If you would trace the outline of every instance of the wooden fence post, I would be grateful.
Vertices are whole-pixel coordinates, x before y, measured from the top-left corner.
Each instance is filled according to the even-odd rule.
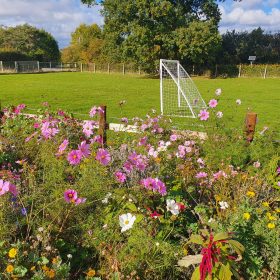
[[[254,135],[257,119],[257,114],[252,112],[246,114],[245,127],[246,139],[248,143],[252,142],[254,137]]]
[[[3,61],[0,61],[0,64],[1,72],[4,72],[3,63]]]
[[[123,75],[125,75],[125,64],[123,62]]]
[[[240,63],[239,68],[238,78],[242,77],[241,76],[241,67],[242,67]]]
[[[99,112],[99,124],[98,135],[101,136],[102,140],[102,145],[103,147],[106,146],[107,137],[106,132],[107,128],[108,130],[107,118],[106,111],[107,107],[105,105],[102,105],[100,106],[101,110]]]

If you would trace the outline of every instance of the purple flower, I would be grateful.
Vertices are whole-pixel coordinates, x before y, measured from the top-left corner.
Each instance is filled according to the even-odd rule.
[[[46,139],[50,139],[54,136],[59,132],[59,128],[58,130],[56,122],[52,122],[47,121],[43,122],[43,123],[41,127],[41,132],[42,136]]]
[[[86,158],[90,156],[90,145],[85,142],[87,141],[83,141],[78,147],[78,149],[80,152],[83,158],[84,157]]]
[[[155,179],[150,177],[145,179],[144,178],[141,182],[141,186],[142,184],[146,189],[151,190],[154,192],[157,192],[164,196],[165,195],[167,194],[166,187],[164,183],[156,177]]]
[[[81,154],[80,150],[72,150],[72,151],[68,153],[67,159],[68,161],[71,165],[75,165],[79,164],[82,158],[82,152]]]
[[[107,165],[108,165],[111,160],[111,157],[109,153],[106,149],[100,149],[102,148],[98,149],[96,156],[96,160],[100,162],[101,164],[106,166]]]
[[[21,214],[24,216],[28,215],[27,214],[27,210],[24,206],[21,210]]]
[[[83,128],[83,133],[84,133],[86,137],[90,137],[93,133],[94,125],[95,123],[92,121],[84,121]]]
[[[66,138],[60,145],[58,151],[57,155],[56,153],[57,156],[62,155],[65,150],[67,147],[69,143],[69,142]]]
[[[10,188],[10,183],[8,182],[6,182],[2,180],[0,180],[0,196],[1,196],[8,192]]]
[[[130,173],[133,169],[133,165],[128,161],[126,161],[123,166],[123,169],[126,171],[124,172]]]
[[[199,179],[201,178],[205,178],[209,175],[205,172],[199,172],[195,177]]]
[[[115,177],[118,182],[122,183],[126,181],[126,175],[120,171],[116,171],[118,172],[115,172]]]
[[[124,124],[128,124],[128,118],[124,117],[122,119],[121,117],[121,122],[126,123]]]
[[[178,139],[178,135],[174,134],[173,133],[170,137],[170,141],[174,142],[175,141]]]
[[[138,143],[138,146],[145,146],[147,143],[147,136],[146,136],[142,138],[141,138]]]
[[[206,110],[200,110],[200,114],[199,112],[198,117],[201,119],[199,120],[206,121],[209,117],[209,112]]]
[[[218,101],[215,99],[211,99],[208,104],[210,108],[214,108],[218,105]]]
[[[64,194],[64,198],[67,203],[75,203],[75,202],[77,199],[78,198],[77,193],[76,191],[72,189],[69,189],[65,191]]]

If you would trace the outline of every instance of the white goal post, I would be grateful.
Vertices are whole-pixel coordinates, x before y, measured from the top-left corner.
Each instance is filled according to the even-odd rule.
[[[182,66],[179,61],[175,60],[170,60],[160,59],[160,94],[161,110],[161,114],[165,115],[181,117],[187,117],[196,118],[201,110],[206,108],[206,105],[193,81],[190,77],[186,71]]]

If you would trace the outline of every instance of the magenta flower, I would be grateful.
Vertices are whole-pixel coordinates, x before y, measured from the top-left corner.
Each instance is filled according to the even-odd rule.
[[[277,172],[279,176],[280,174],[280,165],[277,169]]]
[[[138,143],[138,146],[145,146],[147,143],[147,136],[146,136],[142,138],[141,138]]]
[[[218,105],[218,101],[215,99],[213,99],[209,101],[209,107],[214,108]]]
[[[92,107],[89,113],[90,118],[91,117],[93,117],[98,113],[103,113],[104,112],[102,108],[101,107],[97,107],[96,106]]]
[[[58,133],[60,131],[57,128],[56,122],[52,122],[46,121],[42,124],[41,128],[41,132],[42,136],[46,139],[50,139]]]
[[[1,179],[0,182],[0,196],[1,196],[8,192],[10,188],[10,183],[8,182],[6,182]]]
[[[101,164],[106,166],[107,165],[108,165],[111,160],[111,157],[109,153],[106,149],[100,149],[102,148],[98,149],[96,156],[96,160],[100,162]]]
[[[76,191],[72,189],[69,189],[65,191],[64,194],[64,198],[67,203],[75,203],[76,199],[77,201],[78,196]]]
[[[205,172],[199,172],[195,177],[199,179],[204,178],[205,178],[209,175]]]
[[[83,133],[84,133],[86,137],[90,137],[93,133],[94,125],[95,123],[92,121],[84,121],[83,128]]]
[[[86,158],[90,156],[90,145],[85,142],[87,141],[83,141],[78,147],[80,152],[83,158],[84,157]]]
[[[82,153],[78,150],[72,150],[72,151],[68,153],[67,159],[68,161],[71,165],[75,165],[79,164],[82,158]]]
[[[75,201],[75,205],[79,205],[80,204],[85,203],[86,199],[87,198],[77,198]]]
[[[151,177],[144,179],[141,181],[141,185],[143,185],[146,189],[151,190],[154,192],[157,192],[164,196],[165,195],[167,194],[166,187],[164,183],[160,180],[157,178],[149,178]]]
[[[65,150],[67,147],[69,143],[69,142],[66,138],[60,145],[58,151],[59,152],[55,155],[59,156],[62,155]]]
[[[170,141],[174,142],[175,141],[178,139],[178,135],[174,134],[173,133],[170,137]]]
[[[21,113],[21,111],[27,106],[24,104],[20,104],[14,109],[14,113],[17,115]]]
[[[198,113],[198,118],[199,116],[200,120],[205,121],[209,118],[209,112],[206,110],[201,110],[199,114]]]
[[[16,186],[13,184],[9,183],[9,192],[15,196],[19,195],[18,194],[18,192]]]
[[[118,182],[122,183],[126,181],[126,175],[120,171],[116,171],[118,172],[115,172],[115,177]]]
[[[123,166],[123,169],[126,171],[124,172],[130,173],[133,169],[133,165],[128,161],[126,161]]]

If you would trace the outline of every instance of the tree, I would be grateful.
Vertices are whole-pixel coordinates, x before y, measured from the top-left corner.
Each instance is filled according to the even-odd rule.
[[[154,69],[160,58],[180,58],[184,60],[189,60],[191,53],[195,56],[191,60],[203,63],[206,55],[214,55],[220,43],[220,37],[218,33],[218,25],[221,15],[217,3],[213,0],[129,0],[125,1],[121,0],[103,0],[101,3],[105,23],[104,28],[104,51],[112,61],[131,60],[139,64],[144,70],[148,71]],[[199,35],[193,36],[187,36],[187,31],[196,32],[203,32]],[[183,45],[185,43],[192,45],[192,51],[187,51]],[[87,0],[82,0],[83,3],[90,5],[96,2]],[[202,30],[205,26],[206,31]]]
[[[81,24],[71,35],[71,41],[70,46],[62,50],[62,61],[67,62],[75,62],[79,61],[88,63],[93,61],[100,60],[102,56],[102,50],[104,45],[103,34],[101,28],[96,24],[89,25]]]
[[[34,60],[47,61],[53,60],[56,61],[60,59],[60,52],[56,41],[51,34],[41,29],[38,29],[27,24],[14,27],[0,27],[0,49],[8,50],[12,52],[20,54],[24,57]]]

